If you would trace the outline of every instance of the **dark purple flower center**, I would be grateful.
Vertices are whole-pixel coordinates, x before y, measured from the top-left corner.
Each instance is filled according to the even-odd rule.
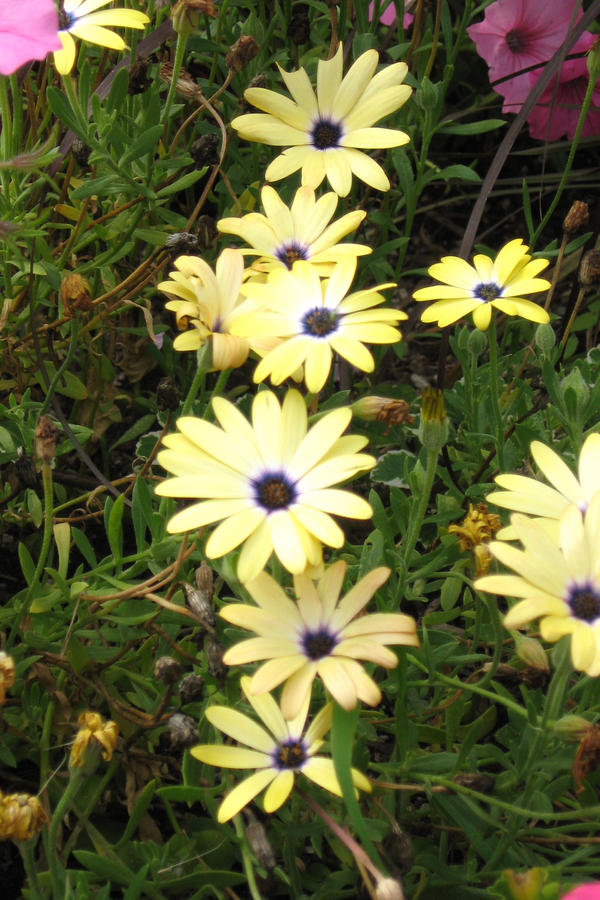
[[[324,628],[319,630],[305,633],[303,637],[303,648],[306,655],[310,660],[315,661],[328,656],[337,644],[337,638]]]
[[[277,747],[274,753],[274,763],[275,767],[281,770],[289,769],[294,770],[299,768],[307,759],[307,755],[304,743],[300,740],[294,739],[290,739],[282,743]]]
[[[518,28],[514,28],[507,33],[505,38],[507,46],[512,53],[518,54],[523,52],[529,43],[527,34]]]
[[[277,250],[276,256],[281,262],[285,264],[287,268],[291,270],[294,262],[301,260],[306,260],[308,256],[306,249],[296,242],[292,242],[289,244],[284,246]]]
[[[501,290],[495,283],[480,283],[474,290],[474,296],[485,302],[490,302],[498,298],[501,294]]]
[[[318,337],[323,337],[335,331],[339,320],[338,314],[325,307],[315,307],[304,315],[303,322],[303,327],[304,333]]]
[[[296,500],[296,491],[294,486],[284,473],[275,473],[266,475],[254,482],[254,487],[256,500],[262,507],[268,511],[280,510],[288,508]]]
[[[597,590],[588,585],[582,585],[571,589],[568,602],[574,617],[586,622],[593,622],[600,617],[600,595]]]
[[[323,118],[316,121],[311,134],[312,144],[315,149],[324,150],[338,147],[342,132],[341,128],[339,124],[328,119]]]

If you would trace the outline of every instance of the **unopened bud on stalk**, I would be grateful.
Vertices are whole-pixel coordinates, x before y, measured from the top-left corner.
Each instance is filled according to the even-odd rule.
[[[224,649],[221,643],[216,636],[209,634],[205,641],[204,647],[207,658],[207,668],[210,675],[219,679],[224,679],[226,672],[226,667],[223,662]]]
[[[438,452],[446,443],[448,436],[448,424],[446,418],[442,390],[435,388],[426,388],[422,397],[421,414],[418,435],[421,442],[425,449]]]
[[[5,795],[0,792],[0,840],[12,840],[18,842],[29,841],[49,822],[49,818],[37,797],[29,794],[9,794]]]
[[[201,89],[189,73],[182,68],[179,71],[176,82],[176,89],[178,94],[188,100],[197,100],[201,93]],[[161,65],[159,72],[159,76],[161,80],[167,83],[171,82],[174,74],[174,70],[173,66],[169,61]]]
[[[589,250],[583,256],[579,271],[579,283],[583,286],[587,286],[600,283],[600,250]]]
[[[594,727],[589,721],[578,715],[572,714],[566,714],[556,721],[552,727],[557,737],[567,742],[579,742],[588,731],[590,729]]]
[[[255,39],[249,35],[242,35],[229,49],[226,55],[225,60],[227,67],[232,71],[237,73],[246,67],[258,54],[259,47]]]
[[[397,398],[385,398],[377,396],[365,396],[351,404],[351,410],[354,417],[364,421],[372,421],[387,422],[390,426],[405,423],[412,424],[415,420],[409,413],[409,405],[405,400]]]
[[[11,688],[14,684],[15,676],[15,666],[13,658],[5,653],[4,651],[0,651],[0,706],[4,705],[6,696],[6,690]]]
[[[484,332],[477,328],[470,332],[467,341],[467,351],[474,359],[478,359],[488,346],[487,338]]]
[[[172,748],[178,750],[193,746],[200,739],[195,720],[190,716],[180,713],[176,713],[171,715],[168,721],[168,729]]]
[[[189,35],[195,31],[199,26],[202,14],[215,16],[216,12],[214,4],[211,0],[177,0],[172,12],[172,25],[177,34],[184,36]]]
[[[597,35],[594,41],[587,52],[586,59],[586,63],[590,79],[596,82],[600,76],[600,39]]]
[[[75,273],[68,273],[61,282],[59,294],[65,316],[72,316],[76,310],[81,310],[85,311],[92,308],[91,289],[89,282],[79,274]]]
[[[549,662],[546,652],[539,641],[535,639],[515,632],[515,648],[518,658],[528,666],[537,669],[547,672],[550,670]]]
[[[154,667],[154,676],[157,680],[169,685],[175,684],[181,678],[182,672],[181,665],[177,659],[169,656],[162,656],[156,660]]]
[[[183,678],[179,683],[178,690],[181,700],[184,705],[192,702],[201,698],[204,692],[204,679],[199,675],[191,673]]]
[[[563,231],[569,234],[573,234],[579,231],[583,226],[588,224],[589,220],[589,207],[587,203],[583,201],[574,201],[571,206],[563,222]]]
[[[539,325],[536,329],[534,338],[536,347],[540,353],[542,357],[547,358],[552,351],[556,342],[556,338],[554,330],[549,323],[544,323]]]
[[[51,465],[54,459],[56,451],[56,442],[59,435],[59,431],[47,416],[41,416],[35,429],[34,436],[34,456],[46,465]]]

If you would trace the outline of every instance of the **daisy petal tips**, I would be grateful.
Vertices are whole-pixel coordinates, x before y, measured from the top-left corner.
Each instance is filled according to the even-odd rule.
[[[367,661],[390,669],[397,665],[397,656],[385,646],[393,643],[418,647],[415,622],[411,617],[397,613],[361,614],[377,590],[389,578],[390,570],[382,567],[368,573],[343,598],[339,599],[347,565],[341,559],[327,569],[316,584],[305,575],[296,575],[294,581],[297,603],[293,602],[276,581],[264,571],[246,586],[258,607],[235,603],[222,608],[220,615],[230,623],[254,631],[258,636],[238,643],[227,651],[223,661],[229,665],[241,665],[260,660],[266,660],[249,682],[250,694],[262,694],[285,682],[281,698],[281,710],[285,719],[293,719],[310,699],[312,681],[319,676],[332,697],[346,710],[351,710],[361,701],[373,706],[381,701],[380,689],[357,660]]]
[[[344,546],[344,533],[330,514],[367,520],[373,512],[365,499],[333,486],[373,467],[376,458],[359,452],[367,443],[367,438],[342,436],[350,421],[352,411],[343,407],[329,412],[309,429],[305,402],[297,390],[288,391],[281,405],[273,392],[261,391],[253,400],[250,423],[233,404],[222,398],[212,400],[218,426],[190,416],[177,420],[178,433],[166,436],[157,462],[174,476],[156,487],[157,495],[197,500],[173,516],[166,527],[170,533],[184,532],[219,522],[206,543],[205,552],[210,559],[223,556],[242,544],[237,571],[240,581],[250,581],[262,571],[273,551],[287,570],[300,575],[307,567],[321,565],[323,543],[336,548]]]
[[[73,37],[114,50],[124,50],[128,46],[119,35],[106,26],[124,27],[142,30],[150,20],[146,14],[138,11],[121,8],[102,10],[98,9],[107,5],[111,0],[64,0],[60,16],[60,28],[58,35],[63,47],[54,53],[54,60],[57,71],[62,75],[70,73],[74,65],[76,56],[76,45]]]
[[[474,324],[482,331],[489,327],[493,307],[509,316],[518,316],[540,324],[549,323],[549,315],[541,306],[527,299],[523,299],[520,295],[545,291],[551,286],[549,281],[535,277],[550,264],[548,260],[531,257],[521,239],[515,239],[503,246],[494,260],[483,254],[476,254],[471,265],[459,257],[449,256],[429,268],[428,274],[442,284],[418,289],[412,296],[417,301],[436,301],[424,311],[421,317],[424,323],[436,322],[441,327],[447,326],[472,313]]]
[[[408,71],[406,63],[395,63],[376,73],[379,57],[375,50],[368,50],[355,61],[346,75],[342,78],[343,50],[341,43],[333,59],[318,62],[316,95],[304,68],[292,73],[279,70],[293,99],[263,88],[250,88],[245,93],[246,100],[263,112],[239,116],[232,121],[232,125],[244,139],[287,148],[266,169],[266,181],[277,181],[301,169],[303,185],[316,189],[326,177],[337,195],[345,196],[349,193],[353,175],[377,190],[388,191],[391,185],[380,165],[362,151],[366,149],[380,149],[401,146],[409,141],[409,136],[400,130],[372,127],[374,123],[401,107],[410,98],[411,88],[402,83]]]
[[[309,702],[304,703],[297,716],[291,721],[286,721],[271,694],[253,698],[249,691],[249,677],[241,677],[241,688],[263,724],[236,710],[221,706],[210,706],[205,713],[206,719],[215,727],[244,746],[215,745],[199,745],[190,749],[191,755],[204,764],[233,769],[255,769],[253,773],[239,783],[222,802],[218,812],[218,821],[223,824],[246,806],[266,788],[263,803],[265,812],[273,813],[283,805],[292,791],[296,775],[301,774],[338,797],[342,795],[332,760],[316,754],[331,726],[332,704],[325,705],[305,730]],[[355,787],[370,792],[370,781],[360,772],[352,768],[351,773]]]

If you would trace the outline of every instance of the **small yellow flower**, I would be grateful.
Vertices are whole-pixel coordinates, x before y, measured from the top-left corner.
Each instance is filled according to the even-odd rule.
[[[30,841],[49,821],[48,816],[37,797],[29,794],[3,794],[0,790],[0,840],[11,840],[19,842]]]
[[[4,705],[6,697],[6,691],[14,685],[15,677],[15,666],[13,658],[5,653],[4,651],[0,651],[0,706]]]
[[[496,477],[495,481],[502,490],[492,492],[485,498],[495,505],[539,518],[540,523],[552,535],[558,538],[558,525],[561,513],[573,502],[584,513],[592,497],[600,488],[600,434],[594,433],[588,436],[581,447],[578,463],[578,478],[552,448],[538,441],[533,441],[530,446],[532,456],[541,472],[553,487],[545,485],[534,478],[512,474],[503,474]],[[501,540],[514,539],[514,530],[509,526],[497,535]]]
[[[170,534],[198,529],[210,523],[220,522],[206,543],[205,552],[209,559],[220,557],[243,544],[238,563],[238,576],[243,583],[256,577],[274,552],[289,572],[302,573],[308,565],[320,565],[322,558],[322,543],[339,548],[344,544],[344,534],[330,514],[363,519],[371,517],[372,509],[364,499],[345,490],[331,487],[373,467],[375,458],[359,452],[367,443],[367,438],[342,434],[351,421],[351,410],[342,407],[327,413],[309,429],[305,402],[297,390],[289,390],[281,405],[273,392],[261,390],[253,400],[251,424],[234,405],[223,398],[214,398],[212,404],[219,426],[194,417],[183,417],[176,422],[180,433],[167,435],[156,460],[175,477],[162,482],[155,490],[159,496],[195,498],[199,501],[175,514],[166,526]]]
[[[332,760],[317,754],[325,735],[331,726],[332,704],[325,706],[304,731],[309,705],[308,697],[294,720],[286,721],[272,696],[267,694],[256,697],[249,693],[249,678],[241,677],[241,689],[266,728],[237,710],[221,706],[208,707],[204,714],[210,723],[227,735],[245,746],[201,745],[192,748],[189,753],[202,763],[223,768],[250,769],[257,770],[236,786],[223,801],[218,812],[218,821],[222,823],[227,821],[253,800],[263,789],[267,788],[263,802],[265,813],[274,812],[282,806],[292,791],[296,774],[303,774],[315,783],[337,796],[342,796]],[[352,768],[352,775],[355,787],[370,792],[370,783],[362,773]]]
[[[424,311],[421,317],[423,322],[436,322],[441,327],[450,325],[471,312],[477,329],[485,330],[489,327],[493,307],[510,316],[519,316],[537,323],[549,323],[549,315],[541,306],[527,299],[522,299],[521,295],[547,290],[551,283],[536,276],[550,264],[548,260],[531,257],[521,239],[516,239],[505,244],[494,259],[484,254],[476,254],[471,265],[459,257],[448,256],[428,269],[428,274],[443,284],[418,289],[412,296],[418,301],[436,301]]]
[[[476,565],[475,573],[477,577],[486,574],[492,558],[487,545],[502,526],[501,517],[488,512],[486,504],[480,503],[475,507],[470,502],[467,515],[460,525],[453,524],[448,527],[448,532],[456,534],[459,538],[460,549],[464,552],[473,552]]]
[[[119,35],[104,26],[125,27],[142,30],[150,20],[144,13],[123,8],[104,10],[99,10],[101,6],[106,6],[111,0],[62,0],[59,15],[60,30],[58,34],[62,44],[62,49],[54,52],[54,60],[57,71],[62,75],[70,73],[74,65],[76,54],[76,47],[73,36],[88,42],[115,50],[127,49],[127,45]]]
[[[78,719],[79,729],[71,748],[69,766],[74,769],[83,768],[94,770],[99,760],[100,751],[104,761],[111,761],[119,732],[117,724],[112,721],[105,721],[101,715],[90,711],[81,713]]]
[[[267,181],[278,181],[302,168],[302,184],[316,189],[326,176],[337,195],[345,196],[349,193],[353,174],[377,190],[388,191],[391,184],[381,166],[361,150],[402,146],[409,141],[409,136],[400,130],[372,127],[374,123],[401,107],[410,98],[411,88],[402,83],[408,71],[406,63],[394,63],[375,74],[379,60],[379,54],[372,49],[361,54],[343,79],[343,48],[341,42],[336,53],[330,60],[318,62],[316,96],[305,69],[289,73],[278,67],[293,100],[264,88],[249,88],[244,95],[247,101],[264,112],[239,116],[232,121],[232,126],[245,139],[288,148],[268,166],[265,176]]]
[[[340,243],[341,239],[359,226],[366,214],[363,210],[354,210],[331,222],[339,200],[338,195],[332,192],[326,193],[317,200],[313,189],[309,187],[299,188],[290,207],[286,205],[272,187],[266,185],[260,192],[265,215],[253,212],[242,217],[221,219],[216,225],[220,232],[239,236],[254,249],[241,252],[260,256],[251,267],[259,273],[284,266],[290,269],[296,260],[308,260],[322,276],[330,274],[334,263],[348,257],[355,257],[369,254],[372,249],[364,245],[351,243]]]
[[[254,335],[273,339],[277,345],[263,356],[254,373],[254,381],[259,382],[269,377],[274,385],[279,385],[303,365],[306,388],[316,394],[322,389],[329,375],[335,352],[362,371],[373,372],[375,365],[374,358],[363,343],[385,344],[398,342],[402,336],[395,326],[408,316],[393,308],[378,309],[384,298],[378,291],[395,285],[391,283],[347,294],[356,271],[356,257],[337,263],[329,279],[322,280],[308,261],[296,261],[290,271],[285,268],[273,270],[269,275],[267,283],[248,282],[242,286],[242,291],[255,305],[255,309],[240,316],[233,326],[235,333],[245,336],[254,348]]]
[[[195,256],[180,256],[174,261],[175,271],[170,272],[170,280],[158,283],[158,289],[176,298],[167,302],[164,306],[175,313],[177,326],[184,331],[174,339],[173,348],[179,351],[196,351],[208,340],[210,344],[212,368],[218,370],[240,367],[246,360],[250,349],[249,344],[244,338],[231,334],[231,327],[242,310],[245,300],[240,294],[244,268],[243,256],[239,250],[227,249],[219,255],[214,272],[204,260]]]
[[[491,553],[502,563],[517,574],[486,575],[475,582],[476,589],[520,599],[509,611],[504,620],[505,628],[518,628],[539,617],[541,634],[544,640],[555,641],[566,635],[571,635],[571,655],[574,668],[594,677],[600,675],[600,557],[597,550],[600,545],[600,491],[593,495],[584,515],[573,503],[566,508],[560,517],[558,545],[538,522],[516,513],[510,519],[517,535],[524,547],[523,551],[504,541],[494,541],[489,546]]]
[[[389,578],[390,570],[382,567],[369,572],[340,600],[347,563],[340,560],[328,568],[316,584],[305,575],[295,575],[294,586],[298,603],[293,603],[275,580],[264,572],[245,586],[259,608],[244,604],[233,604],[224,607],[219,614],[229,622],[255,632],[259,636],[239,642],[227,651],[222,661],[229,665],[242,665],[259,660],[266,660],[249,682],[249,693],[262,694],[285,682],[281,698],[281,710],[286,719],[293,719],[310,697],[313,680],[319,676],[334,699],[346,710],[352,710],[360,700],[373,706],[381,701],[381,691],[357,660],[365,660],[390,669],[397,665],[397,656],[384,645],[391,644],[418,646],[415,621],[411,617],[397,613],[360,614],[376,591]]]

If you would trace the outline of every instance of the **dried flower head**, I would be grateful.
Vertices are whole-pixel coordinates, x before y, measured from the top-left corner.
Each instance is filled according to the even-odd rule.
[[[13,658],[5,653],[4,651],[0,651],[0,706],[4,705],[5,700],[6,690],[11,688],[13,686],[15,678],[15,666]]]
[[[19,842],[28,841],[49,822],[48,816],[37,797],[29,794],[9,794],[5,795],[0,792],[0,840],[11,840]]]
[[[460,549],[464,552],[473,552],[476,565],[476,577],[487,573],[492,557],[486,545],[503,525],[499,516],[488,512],[487,506],[481,503],[474,506],[470,503],[467,515],[460,525],[454,524],[449,526],[448,532],[457,534],[459,538]]]
[[[71,749],[69,765],[71,769],[85,769],[86,774],[91,774],[95,769],[99,761],[100,753],[105,761],[111,761],[119,732],[117,724],[113,721],[105,721],[100,714],[90,711],[85,711],[78,718],[79,731],[77,733]]]

